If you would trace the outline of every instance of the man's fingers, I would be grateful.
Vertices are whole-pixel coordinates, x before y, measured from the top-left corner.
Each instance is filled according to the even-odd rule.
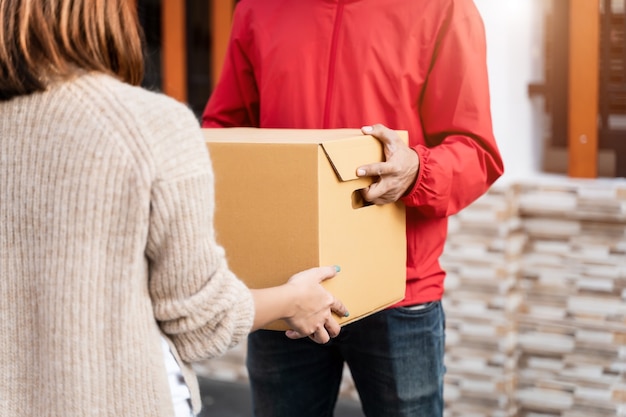
[[[384,177],[382,176],[393,174],[393,166],[386,162],[379,162],[375,163],[369,164],[357,168],[356,175],[359,177]]]
[[[385,144],[388,143],[394,139],[395,131],[386,127],[385,125],[379,123],[373,125],[363,126],[361,129],[362,133],[367,135],[371,135],[375,137]]]
[[[363,126],[361,129],[362,133],[373,136],[380,141],[383,145],[385,151],[385,155],[388,156],[389,153],[393,153],[396,149],[398,142],[403,143],[396,131],[385,126],[381,124],[376,124],[369,126]]]

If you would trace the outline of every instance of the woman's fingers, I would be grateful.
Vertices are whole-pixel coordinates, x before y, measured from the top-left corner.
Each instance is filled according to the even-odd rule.
[[[308,334],[303,334],[297,331],[293,330],[287,330],[285,333],[288,338],[292,339],[296,339],[303,338],[308,336],[309,338],[317,343],[323,344],[329,342],[333,338],[337,337],[340,333],[341,327],[331,316],[325,320],[324,325],[319,326]]]
[[[331,306],[331,311],[333,312],[340,317],[344,318],[349,316],[349,312],[347,308],[342,302],[342,301],[336,298],[335,298],[332,305]]]

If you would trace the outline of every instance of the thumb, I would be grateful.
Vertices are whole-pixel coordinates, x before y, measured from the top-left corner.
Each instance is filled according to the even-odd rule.
[[[320,282],[322,282],[328,279],[335,277],[337,273],[341,271],[341,270],[340,266],[336,265],[332,266],[320,267],[324,270],[320,280]]]
[[[319,283],[334,277],[341,269],[338,265],[333,266],[323,266],[311,268],[293,276],[307,279],[311,280],[316,277]]]

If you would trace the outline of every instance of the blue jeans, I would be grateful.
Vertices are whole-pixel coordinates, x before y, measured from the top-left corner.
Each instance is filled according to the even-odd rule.
[[[260,330],[249,335],[248,344],[247,365],[251,384],[254,413],[255,417],[332,417],[340,386],[344,362],[348,365],[360,397],[364,414],[369,417],[439,417],[443,415],[443,390],[445,335],[445,317],[441,304],[437,301],[425,304],[423,309],[397,308],[382,311],[343,327],[340,335],[325,345],[319,345],[307,339],[290,340],[282,332]]]

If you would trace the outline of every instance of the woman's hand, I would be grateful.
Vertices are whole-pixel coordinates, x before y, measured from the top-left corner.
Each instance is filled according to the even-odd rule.
[[[334,277],[339,270],[339,267],[319,267],[303,271],[291,277],[285,285],[290,287],[293,295],[293,314],[285,320],[292,329],[286,332],[286,336],[293,339],[307,337],[318,343],[325,343],[339,334],[340,326],[332,316],[331,311],[341,317],[348,317],[348,311],[341,301],[337,299],[322,287],[321,283],[325,280]]]
[[[347,308],[320,284],[324,281],[334,277],[340,269],[334,266],[326,266],[308,269],[292,276],[287,283],[274,287],[251,290],[255,305],[255,316],[252,332],[276,320],[283,319],[291,329],[286,331],[287,337],[294,339],[308,337],[318,343],[325,343],[340,333],[340,326],[332,316],[333,312],[341,317],[348,317]]]

